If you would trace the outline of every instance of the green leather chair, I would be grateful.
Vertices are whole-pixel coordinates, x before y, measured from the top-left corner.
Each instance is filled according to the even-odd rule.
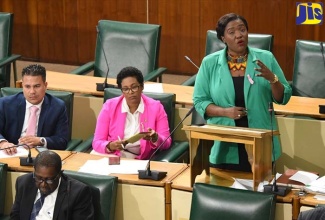
[[[272,52],[273,48],[273,35],[265,34],[248,34],[248,46],[255,48],[257,48],[270,51]],[[217,38],[217,32],[213,30],[208,30],[207,32],[206,43],[205,56],[206,56],[217,51],[224,49],[226,46],[222,41]],[[197,73],[187,80],[186,81],[182,83],[182,85],[189,86],[194,86]]]
[[[195,183],[193,188],[192,201],[190,215],[190,220],[229,220],[271,220],[275,219],[276,195],[246,190],[237,189],[201,183]]]
[[[156,161],[173,162],[188,163],[189,159],[189,143],[186,141],[173,141],[171,147],[167,150],[162,150],[158,152],[153,156],[152,160]],[[176,97],[175,94],[165,93],[154,93],[144,92],[144,94],[152,98],[160,101],[164,107],[167,114],[169,125],[170,131],[174,130],[175,108],[175,101]],[[108,99],[116,97],[121,95],[122,93],[120,89],[106,88],[104,92],[104,103]],[[90,149],[92,145],[93,136],[78,146],[78,151],[86,151]],[[173,136],[170,137],[173,139]]]
[[[292,95],[296,96],[300,96],[316,98],[325,98],[325,42],[313,41],[301,40],[297,40],[295,48],[294,67],[293,77],[292,84]]]
[[[143,74],[145,81],[156,81],[158,77],[160,82],[162,82],[162,73],[166,71],[166,68],[158,68],[159,52],[160,42],[161,26],[159,25],[136,23],[105,20],[100,20],[98,23],[98,30],[95,54],[95,61],[90,62],[72,71],[71,73],[76,74],[83,75],[93,70],[96,77],[105,77],[107,73],[108,65],[109,69],[108,78],[115,78],[122,68],[129,66],[133,66],[139,69]]]
[[[17,75],[16,60],[20,58],[22,56],[20,55],[11,54],[12,45],[12,41],[13,23],[14,15],[11,13],[0,12],[0,88],[5,87],[9,87],[10,85],[10,81],[11,63],[13,64],[14,76],[15,83],[17,80]]]
[[[100,220],[115,220],[115,209],[117,193],[118,179],[117,177],[111,176],[100,175],[71,171],[65,171],[63,173],[70,177],[86,184],[91,187],[92,191],[92,199],[94,207],[95,218],[93,219]]]
[[[4,213],[5,202],[6,190],[7,172],[8,168],[7,164],[4,164],[0,163],[0,220],[4,220],[9,219],[9,216],[5,216]]]
[[[47,93],[52,95],[64,101],[67,109],[69,122],[70,134],[70,139],[72,135],[72,129],[73,111],[73,107],[74,93],[69,92],[55,91],[51,90],[47,90]],[[22,92],[22,88],[16,88],[4,87],[6,88],[1,88],[1,92],[0,97],[3,97],[16,94],[20,92]],[[71,139],[68,143],[66,151],[67,150],[74,150],[82,141],[82,139]]]

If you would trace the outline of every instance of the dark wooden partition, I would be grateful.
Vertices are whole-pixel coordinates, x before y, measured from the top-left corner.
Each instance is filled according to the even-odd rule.
[[[219,17],[226,13],[233,12],[240,14],[248,20],[250,33],[265,33],[274,35],[274,53],[289,80],[292,78],[292,74],[295,43],[296,39],[316,40],[325,41],[325,25],[296,25],[296,0],[206,0],[98,0],[94,1],[86,0],[0,0],[0,11],[11,12],[15,14],[14,29],[13,52],[22,55],[24,59],[45,62],[80,65],[93,60],[96,40],[96,27],[98,20],[103,19],[158,24],[162,25],[162,33],[160,53],[160,66],[166,66],[170,73],[191,75],[197,72],[196,68],[184,59],[185,55],[189,56],[195,63],[199,65],[205,53],[205,44],[206,30],[215,29],[216,23]]]

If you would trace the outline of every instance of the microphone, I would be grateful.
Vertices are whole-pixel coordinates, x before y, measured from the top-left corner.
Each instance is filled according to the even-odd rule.
[[[138,170],[138,178],[141,179],[160,180],[166,176],[167,172],[161,171],[151,170],[150,167],[150,163],[152,158],[156,153],[171,136],[180,125],[193,111],[195,109],[194,106],[188,111],[188,112],[185,116],[175,127],[170,133],[170,134],[156,149],[152,154],[149,159],[148,161],[147,168],[144,170]]]
[[[273,184],[264,185],[264,192],[272,193],[281,196],[285,196],[289,193],[290,189],[289,187],[285,186],[278,186],[276,182],[276,163],[274,151],[273,132],[273,120],[272,118],[274,110],[273,106],[273,102],[271,101],[269,104],[268,111],[270,112],[270,116],[271,134],[272,152],[273,162],[274,160],[273,164],[272,171],[275,175],[274,179]]]
[[[9,147],[3,148],[0,149],[1,150],[5,150],[15,148],[18,146],[16,145],[14,145]]]
[[[27,147],[29,152],[28,151],[28,156],[26,157],[20,157],[20,166],[33,166],[34,164],[34,162],[35,158],[33,157],[31,157],[31,150],[29,146],[30,145],[24,144],[20,144],[15,146],[25,146]]]
[[[116,86],[111,84],[108,84],[107,81],[109,71],[109,67],[105,52],[101,38],[101,36],[98,26],[96,26],[97,34],[98,34],[98,38],[100,42],[101,49],[102,49],[105,60],[107,67],[106,77],[105,78],[104,83],[96,83],[97,87],[96,85],[96,90],[99,91],[104,91],[105,88],[116,88]]]
[[[200,68],[187,56],[185,56],[186,60],[187,60],[191,63],[198,69]]]

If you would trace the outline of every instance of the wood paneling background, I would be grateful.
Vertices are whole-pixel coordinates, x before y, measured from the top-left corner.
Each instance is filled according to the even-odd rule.
[[[196,68],[184,59],[185,55],[189,56],[198,66],[205,55],[205,44],[206,30],[215,29],[218,18],[227,13],[234,12],[243,16],[247,19],[250,33],[265,33],[274,35],[274,54],[286,75],[288,80],[292,79],[295,43],[296,39],[325,41],[325,24],[319,25],[296,25],[296,0],[193,0],[98,0],[94,1],[88,0],[0,0],[0,11],[14,13],[14,28],[13,53],[21,54],[25,60],[76,65],[80,65],[94,59],[94,52],[96,41],[96,27],[98,20],[103,19],[158,24],[162,25],[162,32],[160,50],[160,66],[167,67],[170,73],[192,75],[197,72]],[[312,3],[321,1],[308,1]]]

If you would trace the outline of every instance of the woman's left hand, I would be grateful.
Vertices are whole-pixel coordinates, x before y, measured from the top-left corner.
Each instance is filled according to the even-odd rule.
[[[261,69],[255,68],[256,71],[260,72],[260,74],[256,74],[256,76],[263,77],[270,82],[272,82],[274,80],[274,76],[275,74],[271,72],[267,66],[259,60],[257,60],[257,64],[260,68]]]
[[[154,144],[158,139],[158,135],[156,131],[150,128],[148,128],[148,130],[150,133],[145,135],[143,138],[143,139],[152,141]]]

